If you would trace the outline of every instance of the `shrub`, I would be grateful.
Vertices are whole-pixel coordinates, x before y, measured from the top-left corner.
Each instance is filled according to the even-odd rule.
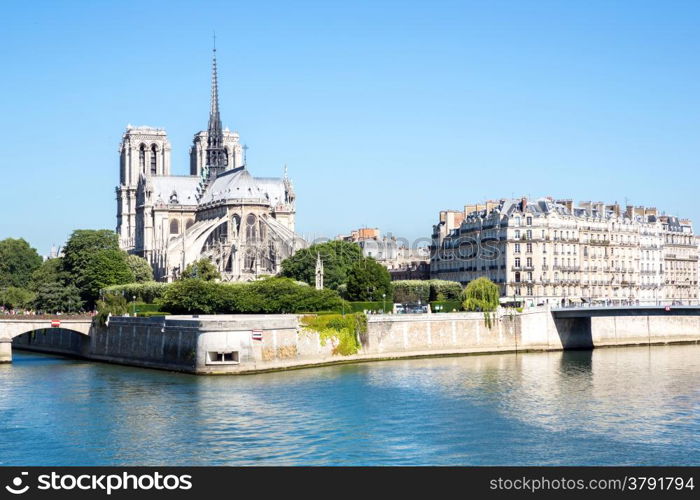
[[[429,281],[425,280],[401,280],[392,282],[394,302],[405,304],[412,303],[416,303],[420,302],[427,303],[430,297],[430,288]]]
[[[142,302],[150,304],[161,298],[170,284],[152,281],[140,283],[131,283],[120,285],[114,285],[107,287],[103,290],[104,294],[112,294],[121,295],[127,299],[127,301],[131,301],[134,296],[136,296],[136,300]]]
[[[428,281],[430,288],[430,301],[459,300],[462,293],[463,289],[460,283],[453,281],[432,279]]]
[[[208,258],[203,258],[189,264],[182,273],[181,279],[197,278],[206,281],[212,281],[221,279],[221,275],[213,263]]]
[[[123,296],[117,295],[106,295],[102,300],[98,300],[96,304],[98,313],[96,317],[98,323],[103,327],[106,323],[109,315],[116,316],[120,316],[126,314],[128,311],[128,305],[126,300]]]
[[[343,304],[342,300],[334,290],[317,290],[306,285],[301,285],[288,278],[269,278],[249,283],[226,283],[208,282],[197,279],[186,279],[173,283],[167,288],[161,303],[162,309],[178,314],[254,313],[289,313],[310,312],[326,310],[340,310]]]
[[[432,279],[434,280],[400,280],[392,282],[395,303],[414,304],[419,302],[426,303],[430,301],[460,300],[463,289],[460,283],[452,281]]]
[[[312,315],[304,316],[301,320],[302,325],[309,330],[315,331],[319,334],[322,346],[326,344],[329,339],[334,343],[333,354],[337,354],[345,356],[355,354],[359,351],[361,344],[358,338],[365,333],[367,329],[366,315],[359,313],[343,315],[336,314],[332,315]]]

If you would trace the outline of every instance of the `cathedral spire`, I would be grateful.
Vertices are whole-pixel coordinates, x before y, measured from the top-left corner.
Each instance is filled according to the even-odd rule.
[[[223,145],[223,131],[219,109],[218,84],[218,77],[216,55],[215,36],[214,41],[212,64],[211,98],[207,140],[207,177],[212,179],[223,172],[226,166],[226,154]]]

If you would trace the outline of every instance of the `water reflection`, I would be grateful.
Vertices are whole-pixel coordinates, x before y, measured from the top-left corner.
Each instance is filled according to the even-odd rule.
[[[17,353],[13,366],[0,366],[0,465],[104,464],[464,464],[698,464],[700,345],[681,346],[479,356],[372,363],[238,377],[199,377]]]

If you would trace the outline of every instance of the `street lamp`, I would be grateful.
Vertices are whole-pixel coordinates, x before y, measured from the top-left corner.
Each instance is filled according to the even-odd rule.
[[[385,310],[385,303],[386,293],[384,293],[382,294],[383,300],[383,306],[382,313],[383,313],[387,312]]]
[[[136,309],[135,305],[136,297],[134,294],[132,297],[132,307],[133,315],[135,318],[136,314]]]

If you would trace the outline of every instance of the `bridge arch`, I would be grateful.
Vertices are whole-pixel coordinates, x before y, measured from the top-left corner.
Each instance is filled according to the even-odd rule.
[[[41,346],[51,347],[50,352],[60,352],[73,355],[81,355],[84,349],[88,346],[92,325],[92,319],[75,320],[25,319],[0,319],[0,363],[12,361],[12,347],[14,343],[19,348],[24,348],[42,351]],[[42,335],[41,342],[36,343],[36,335],[40,331]],[[32,334],[30,337],[25,334]]]

